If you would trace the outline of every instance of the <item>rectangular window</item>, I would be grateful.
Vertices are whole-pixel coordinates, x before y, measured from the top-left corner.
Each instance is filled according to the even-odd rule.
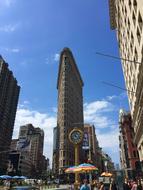
[[[129,6],[131,10],[131,0],[129,0]]]
[[[138,56],[136,48],[135,49],[135,54],[134,55],[135,61],[138,61]]]
[[[138,17],[138,21],[140,30],[142,31],[143,23],[143,21],[140,13],[139,11]]]
[[[132,32],[131,35],[131,43],[134,44],[134,38]]]
[[[136,21],[135,15],[133,11],[132,19],[133,19],[134,26],[135,25]]]
[[[136,157],[136,151],[133,151],[133,155],[135,159]]]
[[[137,10],[137,1],[135,0],[133,2],[133,6],[135,10],[136,12]]]
[[[140,44],[141,39],[141,35],[139,29],[137,27],[137,36],[139,44]]]

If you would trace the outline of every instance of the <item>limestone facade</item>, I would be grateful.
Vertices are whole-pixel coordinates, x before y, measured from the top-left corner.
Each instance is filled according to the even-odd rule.
[[[143,161],[143,0],[109,0],[110,16],[111,29],[115,29],[116,30],[119,47],[121,60],[122,60],[122,65],[125,81],[129,102],[132,118],[135,134],[134,140],[137,146],[139,153],[140,160]]]

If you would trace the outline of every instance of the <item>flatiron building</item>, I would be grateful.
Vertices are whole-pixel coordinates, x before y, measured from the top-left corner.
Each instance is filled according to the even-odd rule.
[[[62,174],[63,174],[65,169],[69,166],[74,165],[74,148],[70,141],[69,140],[69,134],[72,129],[76,127],[77,127],[83,130],[83,97],[82,93],[83,85],[84,85],[79,71],[76,64],[75,60],[71,51],[69,48],[64,48],[60,56],[60,61],[59,68],[57,85],[58,93],[58,104],[57,125],[57,129],[54,129],[55,137],[54,141],[58,141],[57,145],[54,149],[53,156],[53,167],[55,171],[55,173]],[[80,152],[82,151],[80,147]],[[81,160],[81,157],[78,159]]]

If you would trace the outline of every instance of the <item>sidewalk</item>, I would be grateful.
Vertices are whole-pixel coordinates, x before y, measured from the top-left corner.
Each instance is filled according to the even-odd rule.
[[[59,187],[54,186],[44,187],[40,189],[42,190],[68,190],[69,189],[69,185],[59,185]]]
[[[2,186],[0,186],[0,190],[6,190],[6,187]]]

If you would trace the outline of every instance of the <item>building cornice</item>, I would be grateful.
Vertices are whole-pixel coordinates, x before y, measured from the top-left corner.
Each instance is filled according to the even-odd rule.
[[[110,26],[112,30],[115,30],[117,26],[116,25],[116,14],[115,16],[116,9],[115,4],[115,0],[109,0],[109,10],[110,22]]]

